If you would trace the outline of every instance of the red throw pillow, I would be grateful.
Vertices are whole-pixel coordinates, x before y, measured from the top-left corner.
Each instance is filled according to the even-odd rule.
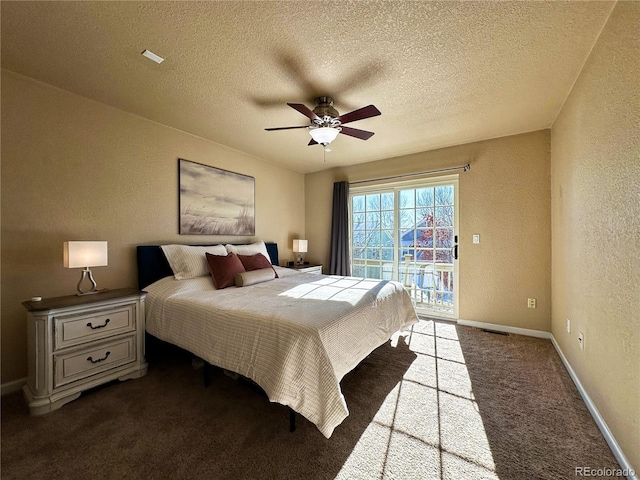
[[[217,289],[223,289],[227,287],[235,285],[235,276],[240,273],[245,272],[245,268],[237,255],[231,253],[226,256],[214,255],[207,253],[206,254],[207,263],[213,279],[214,284]]]
[[[259,269],[269,268],[273,269],[275,273],[275,277],[278,278],[277,273],[268,259],[262,254],[258,253],[253,255],[237,255],[246,271],[261,270]]]

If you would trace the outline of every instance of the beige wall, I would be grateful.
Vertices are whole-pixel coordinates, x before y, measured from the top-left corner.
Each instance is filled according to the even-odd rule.
[[[640,2],[618,2],[552,130],[552,291],[553,298],[552,332],[566,357],[636,471],[640,471],[640,179],[638,171],[640,164]],[[585,350],[580,351],[577,340],[578,332],[585,334]],[[566,318],[571,318],[571,334],[566,331]]]
[[[471,163],[471,171],[459,173],[459,196],[460,202],[459,317],[463,319],[545,331],[550,331],[551,298],[550,291],[550,159],[549,132],[545,130],[385,160],[305,175],[306,215],[306,234],[309,241],[309,259],[328,265],[329,251],[333,182],[342,180],[355,181],[452,167]],[[537,309],[527,309],[527,297],[537,298]],[[472,244],[472,236],[475,232],[481,236],[481,244]]]
[[[109,266],[93,269],[99,286],[113,289],[136,286],[135,245],[147,243],[177,242],[202,243],[246,240],[240,237],[182,236],[178,235],[178,157],[252,176],[256,179],[256,237],[279,243],[283,259],[291,258],[291,238],[304,235],[304,187],[303,176],[251,156],[135,116],[3,70],[2,87],[1,286],[2,383],[26,377],[26,312],[20,303],[36,295],[46,297],[73,294],[81,272],[62,267],[62,243],[66,240],[107,240],[109,244]]]

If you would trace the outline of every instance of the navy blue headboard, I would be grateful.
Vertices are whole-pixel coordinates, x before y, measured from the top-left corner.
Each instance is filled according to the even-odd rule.
[[[160,246],[156,245],[139,245],[137,249],[138,283],[138,287],[141,291],[147,286],[156,281],[167,276],[173,275],[173,272]],[[265,243],[266,247],[273,265],[279,265],[278,248],[276,243]]]

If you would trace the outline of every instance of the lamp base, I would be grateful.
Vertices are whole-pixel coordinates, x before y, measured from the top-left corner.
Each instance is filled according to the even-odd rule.
[[[77,285],[77,289],[78,293],[75,295],[80,296],[89,295],[104,292],[108,289],[97,289],[97,284],[93,278],[91,270],[86,266],[82,271],[81,278]],[[88,279],[91,285],[91,290],[85,292],[82,288],[82,284],[86,278]]]
[[[95,294],[102,293],[109,291],[109,289],[105,289],[107,288],[103,289],[94,290],[86,292],[82,292],[76,293],[76,296],[82,296]]]

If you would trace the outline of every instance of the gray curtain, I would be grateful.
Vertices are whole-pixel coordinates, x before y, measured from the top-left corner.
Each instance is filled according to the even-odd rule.
[[[330,257],[329,274],[346,276],[351,274],[350,268],[349,249],[349,223],[348,216],[349,186],[348,182],[334,182],[332,221],[331,240]]]

